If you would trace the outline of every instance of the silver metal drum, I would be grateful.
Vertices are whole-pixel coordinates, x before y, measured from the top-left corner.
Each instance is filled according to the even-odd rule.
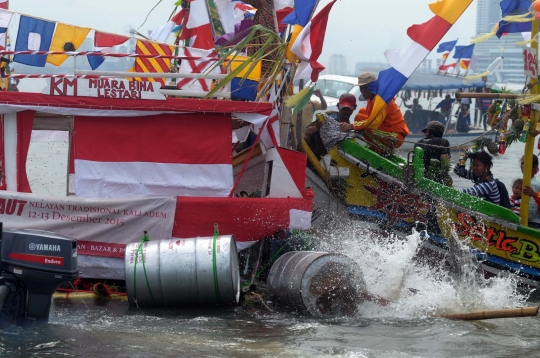
[[[176,239],[144,242],[143,247],[143,255],[139,254],[136,266],[135,263],[136,252],[139,247],[139,242],[126,245],[125,263],[126,283],[129,303],[140,307],[163,306],[170,307],[194,304],[238,303],[239,299],[240,285],[237,251],[234,236],[202,237],[187,239]]]
[[[268,288],[271,300],[276,303],[303,312],[308,312],[315,316],[324,316],[351,315],[355,313],[358,306],[362,301],[362,295],[365,291],[365,284],[361,270],[356,262],[344,255],[322,252],[289,252],[280,257],[273,265],[268,275]]]

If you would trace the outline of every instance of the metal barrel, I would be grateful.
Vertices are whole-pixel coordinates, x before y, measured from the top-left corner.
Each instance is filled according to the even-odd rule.
[[[308,312],[315,316],[336,316],[351,315],[355,313],[365,291],[365,284],[361,270],[358,264],[353,260],[344,255],[324,252],[311,252],[297,251],[287,253],[282,256],[273,264],[268,277],[268,287],[270,299],[277,304],[302,312]]]
[[[238,303],[240,292],[240,283],[238,259],[235,238],[231,235],[226,236],[204,237],[185,239],[175,239],[143,242],[141,249],[139,243],[133,243],[126,245],[125,261],[126,285],[130,305],[141,307],[170,307],[197,304]]]

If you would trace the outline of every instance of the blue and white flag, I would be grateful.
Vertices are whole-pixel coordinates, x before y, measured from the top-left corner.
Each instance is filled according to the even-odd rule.
[[[56,23],[22,15],[21,14],[15,47],[15,51],[49,51]],[[44,67],[46,63],[47,55],[14,55],[14,61],[16,62],[32,66],[40,67]]]

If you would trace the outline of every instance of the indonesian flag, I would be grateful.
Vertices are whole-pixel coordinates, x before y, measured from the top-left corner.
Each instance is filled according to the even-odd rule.
[[[467,70],[469,67],[471,60],[461,60],[460,63],[460,67],[463,69]]]
[[[74,121],[74,148],[76,195],[80,197],[91,197],[95,198],[150,195],[227,197],[233,186],[233,175],[231,141],[232,131],[230,115],[214,114],[176,114],[121,118],[75,116]]]
[[[309,78],[316,83],[319,74],[325,67],[317,61],[322,51],[329,13],[332,7],[337,0],[333,0],[328,4],[318,13],[314,17],[304,28],[292,46],[291,51],[302,61],[298,67],[295,77],[295,79],[305,79]]]
[[[439,66],[439,70],[444,71],[445,71],[451,68],[455,68],[457,64],[458,63],[451,63],[453,64],[443,65]]]

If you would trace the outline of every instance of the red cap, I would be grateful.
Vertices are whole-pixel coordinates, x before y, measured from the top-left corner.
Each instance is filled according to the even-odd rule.
[[[351,109],[354,109],[356,105],[356,98],[353,94],[349,93],[345,93],[340,96],[339,101],[340,108],[347,107]]]

